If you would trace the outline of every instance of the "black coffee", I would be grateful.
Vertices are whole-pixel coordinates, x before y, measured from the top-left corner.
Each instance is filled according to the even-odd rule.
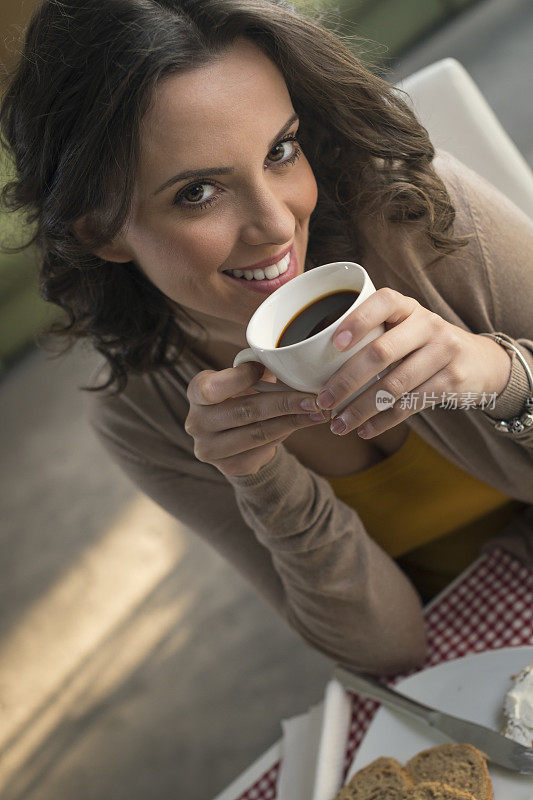
[[[351,306],[361,292],[354,290],[336,291],[323,296],[312,302],[297,313],[285,327],[276,343],[276,347],[284,347],[307,339],[323,330],[340,318]]]

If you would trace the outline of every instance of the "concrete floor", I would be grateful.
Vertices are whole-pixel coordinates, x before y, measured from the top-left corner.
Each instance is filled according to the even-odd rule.
[[[51,361],[43,351],[31,350],[4,376],[0,388],[0,418],[2,422],[2,528],[0,539],[0,794],[4,800],[132,800],[136,798],[210,800],[281,735],[280,719],[303,711],[321,699],[331,664],[288,631],[220,557],[134,488],[102,450],[85,422],[83,385],[98,359],[80,345],[67,357]],[[533,145],[530,79],[533,69],[533,7],[528,0],[485,0],[400,61],[390,77],[392,82],[446,55],[457,57],[471,73],[509,134],[533,166]]]

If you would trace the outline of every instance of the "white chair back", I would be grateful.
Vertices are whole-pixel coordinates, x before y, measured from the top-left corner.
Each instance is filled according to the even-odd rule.
[[[446,150],[491,183],[508,197],[529,216],[533,218],[533,172],[502,126],[475,83],[461,64],[453,58],[446,58],[420,70],[398,83],[397,87],[407,92],[410,96],[413,109],[427,131],[435,147]]]

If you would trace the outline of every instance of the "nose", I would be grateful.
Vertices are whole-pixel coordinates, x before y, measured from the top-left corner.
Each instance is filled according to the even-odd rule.
[[[242,222],[240,236],[242,241],[247,244],[254,245],[273,243],[278,244],[284,244],[290,241],[294,235],[296,218],[290,207],[290,202],[283,194],[279,187],[274,187],[263,184],[247,194],[241,216]]]

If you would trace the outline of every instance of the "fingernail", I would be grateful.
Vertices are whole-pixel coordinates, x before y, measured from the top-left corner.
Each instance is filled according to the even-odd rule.
[[[332,432],[338,434],[343,433],[346,429],[346,424],[342,417],[337,417],[331,424],[330,428]]]
[[[347,330],[344,330],[334,338],[333,343],[335,347],[339,350],[344,350],[351,342],[353,337],[351,332]]]
[[[315,397],[305,397],[300,403],[300,407],[305,411],[316,411],[317,407]]]
[[[332,393],[329,389],[327,389],[320,392],[317,398],[317,405],[323,409],[327,409],[332,408],[335,402],[335,399]]]

